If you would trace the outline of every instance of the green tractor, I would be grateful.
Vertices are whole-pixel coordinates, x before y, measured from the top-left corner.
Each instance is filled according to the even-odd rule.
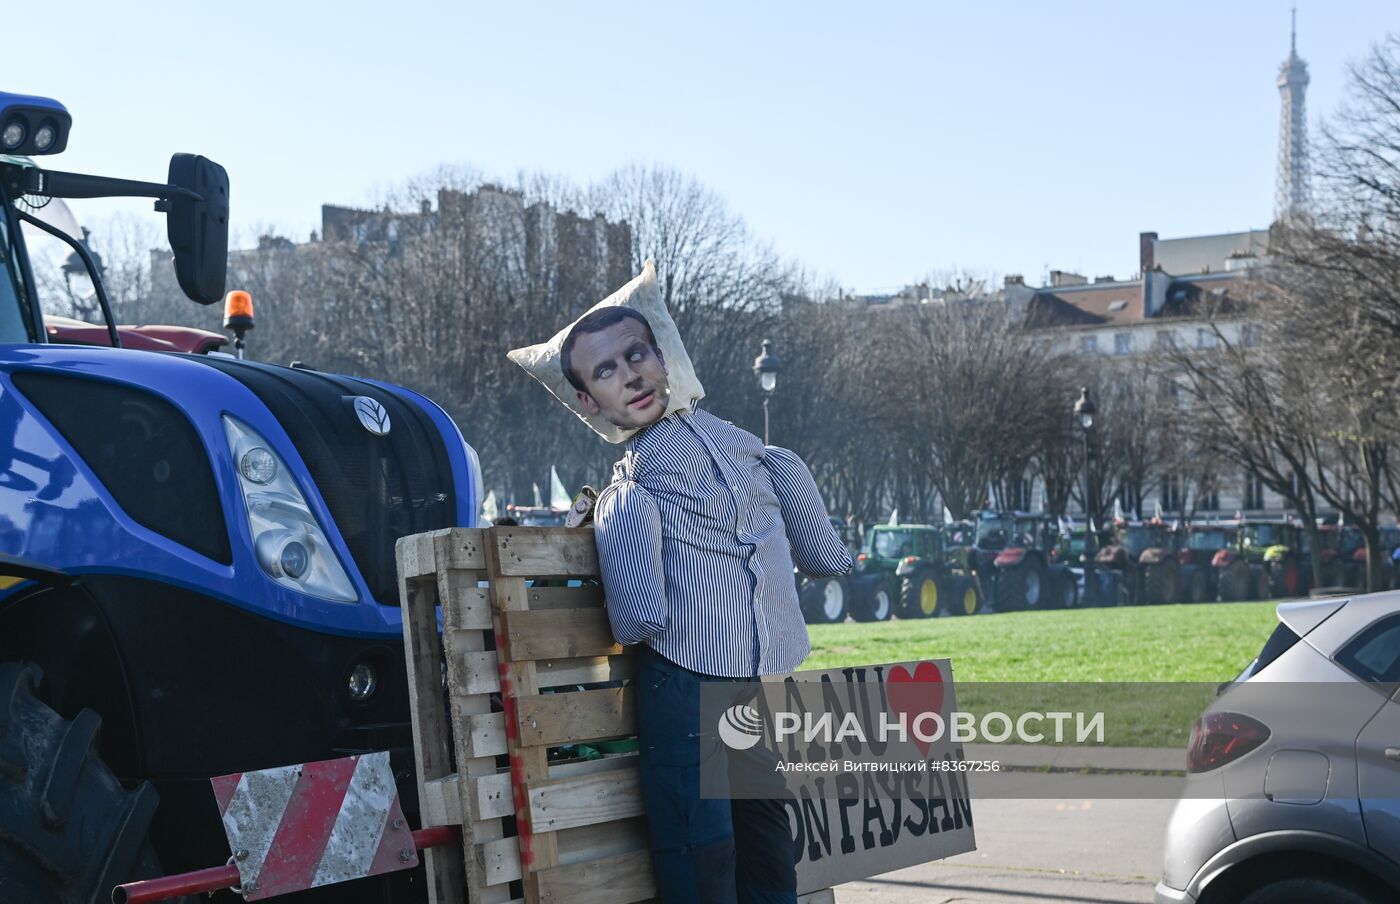
[[[897,613],[902,618],[924,618],[939,614],[970,615],[977,612],[980,602],[976,586],[969,576],[954,567],[942,530],[929,524],[886,524],[876,526],[869,531],[865,548],[857,557],[858,573],[850,614],[858,621],[882,621]]]
[[[1308,592],[1310,564],[1305,550],[1304,533],[1299,525],[1280,519],[1248,519],[1240,523],[1240,552],[1250,564],[1252,572],[1257,567],[1257,592],[1260,597],[1271,599],[1302,596]]]

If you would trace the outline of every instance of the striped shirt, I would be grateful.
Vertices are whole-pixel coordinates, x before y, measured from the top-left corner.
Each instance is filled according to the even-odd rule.
[[[811,648],[795,589],[793,563],[812,576],[835,576],[851,570],[851,556],[830,524],[811,473],[796,453],[762,443],[757,437],[702,410],[668,415],[631,438],[595,508],[595,532],[608,612],[615,638],[622,644],[646,643],[670,661],[696,672],[726,678],[785,673],[799,666]]]

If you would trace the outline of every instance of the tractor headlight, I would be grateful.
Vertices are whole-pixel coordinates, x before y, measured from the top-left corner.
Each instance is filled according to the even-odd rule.
[[[44,122],[35,133],[33,140],[36,152],[45,153],[52,147],[57,137],[57,131],[55,126],[50,122]]]
[[[276,477],[278,472],[277,460],[265,447],[256,446],[243,453],[239,460],[239,472],[244,479],[259,485],[266,485]]]
[[[18,119],[13,119],[4,126],[3,131],[0,131],[0,146],[9,151],[15,150],[23,144],[26,137],[26,129],[24,123]]]
[[[347,689],[351,698],[357,702],[367,701],[375,692],[377,688],[377,675],[373,665],[366,661],[361,661],[354,665],[348,676]]]
[[[225,414],[223,420],[230,450],[236,462],[245,508],[258,562],[266,574],[279,584],[310,595],[339,602],[355,602],[358,594],[288,470],[266,440],[244,423]]]

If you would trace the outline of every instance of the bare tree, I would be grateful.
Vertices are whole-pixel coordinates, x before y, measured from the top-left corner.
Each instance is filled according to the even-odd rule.
[[[1315,491],[1361,530],[1366,543],[1369,587],[1377,587],[1382,578],[1379,526],[1386,498],[1396,496],[1389,451],[1400,431],[1400,415],[1390,401],[1400,387],[1391,357],[1400,333],[1400,36],[1391,34],[1375,45],[1365,59],[1350,69],[1346,103],[1324,128],[1317,155],[1320,190],[1313,214],[1277,224],[1271,248],[1277,265],[1269,278],[1286,350],[1308,364],[1306,390],[1312,397],[1319,428],[1308,433]]]
[[[913,495],[922,489],[917,481],[926,481],[956,517],[966,517],[986,503],[988,489],[1026,476],[1036,455],[1034,437],[1047,430],[1059,430],[1065,417],[1059,399],[1048,405],[1043,390],[1061,364],[1048,346],[1024,332],[1007,305],[993,300],[921,304],[879,315],[890,320],[871,344],[872,359],[878,362],[881,378],[873,401],[885,422],[895,427],[901,454],[907,455]]]

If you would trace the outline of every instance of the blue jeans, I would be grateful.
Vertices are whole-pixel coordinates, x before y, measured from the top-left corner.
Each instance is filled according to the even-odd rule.
[[[714,677],[690,672],[645,647],[640,651],[635,685],[639,732],[641,777],[659,898],[664,904],[796,904],[796,879],[794,851],[786,807],[781,799],[700,799],[700,764],[717,755],[732,769],[744,758],[769,756],[758,747],[739,753],[720,743],[715,726],[699,726],[701,684],[722,683],[732,685],[737,698],[757,689],[758,680]]]

